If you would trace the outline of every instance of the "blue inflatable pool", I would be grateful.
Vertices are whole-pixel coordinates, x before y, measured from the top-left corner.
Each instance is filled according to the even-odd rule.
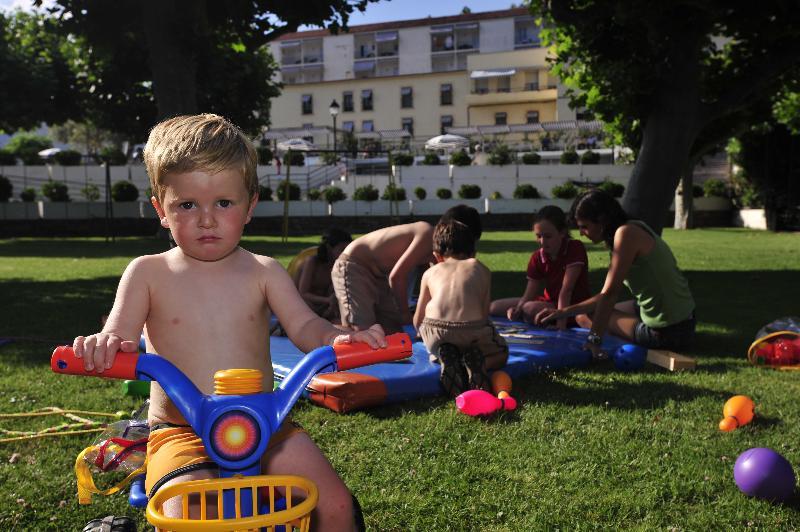
[[[414,342],[412,358],[399,362],[379,364],[342,372],[317,375],[308,386],[308,396],[313,402],[341,413],[366,407],[428,396],[435,396],[443,393],[439,383],[440,365],[430,362],[428,351],[420,340]],[[513,378],[544,370],[587,365],[591,359],[589,352],[582,350],[588,332],[584,329],[556,331],[537,328],[530,325],[497,318],[495,323],[501,335],[505,337],[509,345],[510,354],[505,371]],[[294,367],[304,354],[285,337],[272,336],[271,341],[271,356],[276,379],[280,380]],[[613,352],[627,342],[606,334],[602,346],[609,352]],[[414,336],[413,328],[409,333]]]

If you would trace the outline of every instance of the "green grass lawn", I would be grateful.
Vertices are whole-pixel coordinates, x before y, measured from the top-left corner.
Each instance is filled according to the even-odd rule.
[[[800,373],[756,368],[747,364],[745,353],[758,328],[777,317],[800,314],[800,234],[776,234],[729,229],[706,229],[687,232],[664,232],[688,278],[698,304],[699,335],[692,355],[699,358],[698,370],[677,375],[652,367],[636,373],[620,373],[608,365],[538,374],[515,382],[514,396],[522,403],[519,410],[484,422],[457,413],[452,401],[442,398],[419,400],[342,416],[304,402],[293,413],[318,443],[361,502],[370,530],[518,530],[614,528],[692,530],[745,529],[789,530],[800,527],[800,499],[780,506],[742,496],[731,475],[736,456],[750,447],[770,446],[800,467]],[[164,250],[164,243],[153,239],[121,239],[109,246],[100,239],[26,239],[0,241],[0,337],[20,337],[0,348],[0,413],[25,412],[48,406],[109,411],[134,409],[138,402],[121,394],[118,382],[53,375],[47,363],[54,344],[98,329],[100,316],[109,310],[120,273],[133,256]],[[76,454],[94,440],[91,434],[0,445],[0,530],[76,530],[92,518],[112,513],[134,515],[145,525],[142,513],[128,507],[125,495],[97,498],[92,506],[78,506],[72,469]],[[494,297],[518,295],[525,285],[524,269],[535,244],[528,232],[489,232],[479,244],[479,257],[493,272]],[[728,434],[716,429],[725,399],[734,394],[749,394],[757,403],[757,417],[752,424]],[[279,258],[284,263],[316,239],[302,237],[282,245],[277,238],[247,238],[245,248]],[[600,288],[609,254],[599,246],[589,245],[592,286]],[[20,429],[57,424],[55,419],[0,423],[1,427]]]

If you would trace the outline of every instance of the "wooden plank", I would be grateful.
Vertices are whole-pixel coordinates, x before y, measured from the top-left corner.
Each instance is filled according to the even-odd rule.
[[[696,359],[665,350],[659,350],[649,349],[647,356],[647,361],[651,363],[672,371],[696,369]]]

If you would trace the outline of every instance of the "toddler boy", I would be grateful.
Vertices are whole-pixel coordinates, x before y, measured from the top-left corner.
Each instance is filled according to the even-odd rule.
[[[263,374],[263,389],[270,390],[273,382],[268,325],[273,311],[291,339],[303,352],[330,343],[366,341],[374,348],[386,344],[380,326],[347,335],[314,313],[303,301],[288,274],[275,259],[250,253],[238,245],[257,201],[256,152],[241,130],[222,117],[206,114],[175,117],[153,127],[143,153],[153,192],[151,200],[163,227],[170,231],[178,247],[160,254],[135,258],[123,273],[111,313],[101,332],[74,340],[75,355],[84,358],[84,368],[101,373],[112,366],[117,350],[136,352],[140,331],[145,330],[147,352],[159,354],[174,364],[205,394],[213,393],[215,371],[231,368],[259,369]],[[352,496],[329,462],[307,434],[288,421],[273,436],[262,462],[262,470],[271,474],[295,474],[311,478],[319,487],[320,499],[312,519],[321,530],[352,530],[354,526]],[[150,497],[163,485],[218,476],[218,468],[205,453],[205,448],[159,385],[152,383],[146,485]],[[165,504],[165,514],[177,517],[183,513],[179,496]],[[198,509],[192,505],[190,516]]]

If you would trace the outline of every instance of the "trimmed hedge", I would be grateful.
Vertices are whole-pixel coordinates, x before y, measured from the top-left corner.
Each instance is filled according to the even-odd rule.
[[[541,157],[538,153],[534,152],[531,152],[522,154],[522,163],[526,165],[536,165],[540,164]]]
[[[385,200],[394,201],[402,201],[406,200],[406,192],[405,188],[401,187],[397,187],[396,185],[390,184],[384,189],[381,199]]]
[[[340,188],[335,186],[330,186],[322,191],[322,196],[327,203],[331,204],[336,202],[345,200],[347,197],[346,193]]]
[[[471,165],[472,161],[469,155],[464,150],[460,150],[455,152],[450,156],[449,163],[455,166],[467,166]]]
[[[129,202],[136,201],[139,196],[139,191],[135,185],[131,182],[126,180],[121,180],[116,182],[112,185],[111,194],[113,201],[120,202]]]
[[[605,181],[601,184],[597,186],[598,189],[603,191],[615,198],[621,198],[623,195],[625,190],[625,186],[621,184],[610,181]]]
[[[426,153],[422,162],[423,165],[441,165],[441,161],[438,155],[432,152]]]
[[[588,165],[594,165],[599,164],[600,160],[600,155],[596,152],[591,151],[593,150],[587,150],[582,154],[580,158],[581,164]]]
[[[54,155],[54,159],[56,163],[62,166],[77,166],[81,164],[82,160],[82,155],[79,151],[73,150],[62,150]]]
[[[450,189],[446,188],[440,188],[436,190],[436,194],[437,198],[442,199],[448,199],[452,198],[452,192]]]
[[[409,153],[392,153],[390,157],[390,164],[400,166],[409,166],[413,165],[414,160],[414,156]]]
[[[353,194],[353,199],[359,201],[369,201],[367,202],[375,201],[379,199],[379,191],[371,184],[367,184],[367,185],[356,188]]]
[[[414,190],[415,197],[419,200],[423,200],[426,199],[427,195],[427,190],[422,187],[416,187]]]
[[[560,157],[560,164],[578,164],[580,158],[574,148],[570,148],[562,153]]]
[[[488,163],[491,165],[496,165],[501,166],[513,163],[513,160],[509,148],[505,145],[499,145],[492,151],[488,158]]]
[[[20,194],[20,199],[26,203],[35,201],[37,194],[35,188],[27,188],[22,190]]]
[[[560,185],[555,186],[551,191],[553,197],[560,199],[572,199],[576,198],[579,192],[579,188],[571,182],[567,182],[566,184]]]
[[[258,185],[258,202],[265,201],[271,201],[273,198],[273,192],[271,188],[263,185]]]
[[[301,190],[299,186],[295,183],[289,181],[289,201],[299,201],[301,198]],[[282,180],[276,188],[276,193],[278,201],[284,201],[285,198],[286,180]]]
[[[537,188],[530,184],[521,184],[516,187],[513,193],[513,199],[537,199],[541,197],[539,192]]]
[[[13,185],[7,177],[0,175],[0,202],[8,202],[11,197],[13,193]]]
[[[43,184],[41,190],[43,196],[53,202],[69,202],[70,200],[68,193],[68,187],[63,183],[50,180]]]
[[[481,197],[481,190],[480,186],[472,184],[464,184],[459,188],[458,195],[459,199],[477,199]]]

